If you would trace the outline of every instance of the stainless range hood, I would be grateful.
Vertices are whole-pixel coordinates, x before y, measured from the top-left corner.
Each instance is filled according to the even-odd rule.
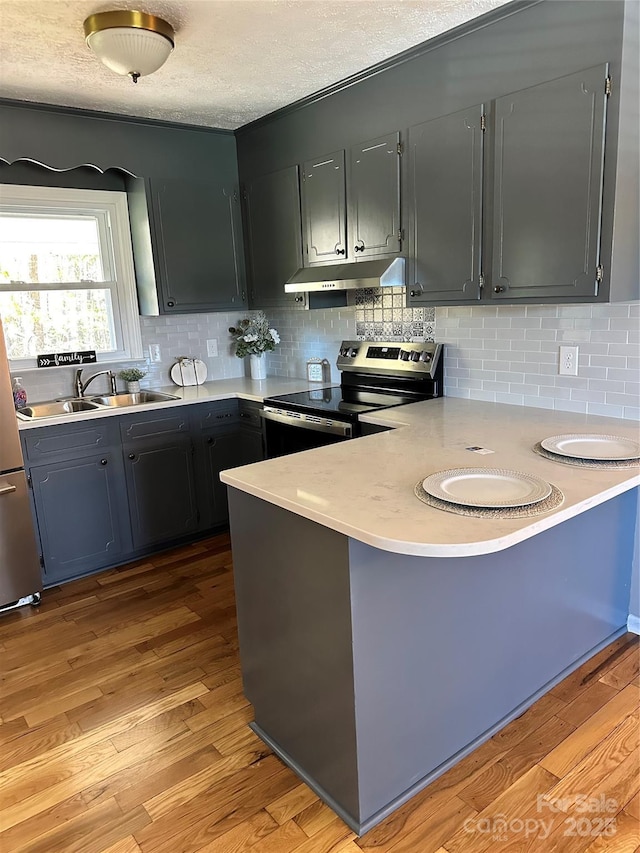
[[[405,286],[405,258],[398,257],[393,259],[364,261],[353,263],[322,266],[299,269],[285,285],[285,293],[313,292],[326,292],[378,287]]]

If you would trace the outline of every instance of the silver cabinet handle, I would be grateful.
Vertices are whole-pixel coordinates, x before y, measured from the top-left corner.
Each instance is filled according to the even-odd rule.
[[[17,487],[14,485],[8,483],[4,485],[0,485],[0,496],[14,492],[17,490]]]

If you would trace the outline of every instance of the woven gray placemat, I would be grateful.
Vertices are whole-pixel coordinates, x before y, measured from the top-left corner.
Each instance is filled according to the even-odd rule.
[[[424,490],[421,479],[416,485],[414,491],[417,498],[431,507],[459,515],[478,518],[505,519],[513,519],[531,517],[543,514],[559,507],[564,502],[564,494],[555,486],[550,483],[552,491],[549,496],[543,500],[529,506],[500,508],[490,508],[470,507],[441,500],[433,497]]]
[[[533,451],[542,457],[561,464],[577,467],[597,469],[601,470],[634,468],[640,466],[640,460],[591,460],[568,457],[553,453],[542,447],[541,443],[536,443],[533,448]]]

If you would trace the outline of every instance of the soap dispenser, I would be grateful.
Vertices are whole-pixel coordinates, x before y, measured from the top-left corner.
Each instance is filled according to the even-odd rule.
[[[15,409],[18,410],[27,406],[27,393],[21,383],[22,381],[21,377],[14,377],[12,384],[12,390]]]

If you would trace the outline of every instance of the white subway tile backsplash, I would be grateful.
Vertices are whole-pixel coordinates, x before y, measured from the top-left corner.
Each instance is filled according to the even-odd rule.
[[[605,403],[605,393],[600,391],[576,389],[571,389],[571,399],[588,403]]]
[[[605,395],[605,402],[609,404],[633,407],[635,408],[640,406],[640,396],[626,393],[608,392]]]
[[[558,306],[552,305],[534,305],[525,307],[525,315],[528,316],[544,318],[554,318],[558,317]]]
[[[538,386],[534,384],[518,383],[511,383],[509,389],[510,393],[520,394],[526,396],[535,396],[538,391]]]
[[[589,391],[602,391],[612,393],[625,393],[625,383],[622,381],[617,381],[605,379],[591,379],[590,377],[588,384]]]
[[[590,355],[590,366],[599,367],[604,367],[608,369],[624,369],[626,366],[626,357],[620,356],[598,355]]]
[[[587,410],[587,404],[583,402],[579,402],[571,400],[554,400],[554,409],[571,412],[581,413],[586,414]]]
[[[568,305],[561,305],[557,306],[557,316],[561,318],[590,318],[592,315],[592,310],[593,306],[589,304],[584,305],[570,304]]]
[[[587,414],[607,416],[610,417],[624,417],[624,406],[616,406],[608,404],[594,403],[589,402],[587,404]]]
[[[625,330],[617,330],[612,328],[612,329],[605,331],[599,331],[597,330],[591,333],[591,341],[596,343],[600,342],[608,344],[616,343],[621,344],[626,344],[628,341],[628,332]]]
[[[307,359],[315,357],[328,359],[333,383],[341,381],[335,364],[339,343],[344,339],[435,339],[445,345],[445,395],[636,419],[640,419],[640,303],[608,305],[482,305],[407,309],[404,294],[396,289],[382,291],[371,289],[352,292],[349,307],[307,311],[283,309],[266,313],[271,325],[281,333],[281,345],[267,356],[268,374],[304,379]],[[147,387],[169,384],[169,368],[177,355],[193,355],[206,362],[210,379],[245,376],[246,364],[235,356],[228,329],[249,312],[141,318],[144,352],[151,343],[160,345],[161,362],[142,364],[149,371],[142,384]],[[31,400],[36,401],[71,393],[73,368],[25,371],[22,376]],[[557,375],[560,342],[579,344],[579,376],[569,377]],[[217,338],[219,357],[208,358],[206,340]],[[108,365],[118,370],[126,364]]]
[[[539,408],[551,409],[554,408],[554,399],[550,397],[534,396],[529,396],[525,395],[524,400],[524,405]]]
[[[524,397],[521,395],[509,393],[496,392],[496,402],[515,405],[524,405]]]
[[[486,391],[500,392],[504,392],[508,393],[510,389],[510,383],[484,379],[482,382],[482,389]]]

